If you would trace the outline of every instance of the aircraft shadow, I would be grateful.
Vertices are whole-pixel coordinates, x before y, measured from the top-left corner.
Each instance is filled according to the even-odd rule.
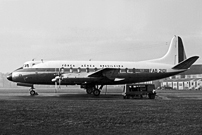
[[[122,95],[120,94],[108,94],[104,95],[106,94],[101,94],[100,96],[96,96],[87,94],[60,94],[59,93],[58,98],[69,100],[111,100],[115,99],[118,100],[123,99]]]

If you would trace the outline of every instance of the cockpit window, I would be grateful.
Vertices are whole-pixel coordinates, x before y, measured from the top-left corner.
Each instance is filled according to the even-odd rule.
[[[25,64],[24,67],[29,67],[29,64]]]
[[[42,62],[40,61],[29,61],[25,63],[24,62],[23,68],[30,68]]]

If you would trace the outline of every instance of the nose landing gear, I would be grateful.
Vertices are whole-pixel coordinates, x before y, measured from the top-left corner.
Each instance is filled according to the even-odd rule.
[[[30,90],[30,94],[31,96],[38,95],[38,94],[34,89],[34,88],[33,86]]]

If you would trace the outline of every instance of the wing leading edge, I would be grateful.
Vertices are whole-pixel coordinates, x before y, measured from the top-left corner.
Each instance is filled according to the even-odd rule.
[[[90,77],[107,77],[107,78],[112,80],[116,79],[117,75],[118,75],[119,69],[109,68],[106,68],[102,69],[93,73],[87,76]]]

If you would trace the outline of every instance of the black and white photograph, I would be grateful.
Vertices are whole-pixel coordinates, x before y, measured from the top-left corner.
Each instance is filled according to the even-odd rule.
[[[198,135],[202,134],[202,9],[202,0],[197,0],[0,0],[0,125],[0,135],[25,135],[29,134],[38,135],[46,134],[51,135],[151,135],[169,134]]]

